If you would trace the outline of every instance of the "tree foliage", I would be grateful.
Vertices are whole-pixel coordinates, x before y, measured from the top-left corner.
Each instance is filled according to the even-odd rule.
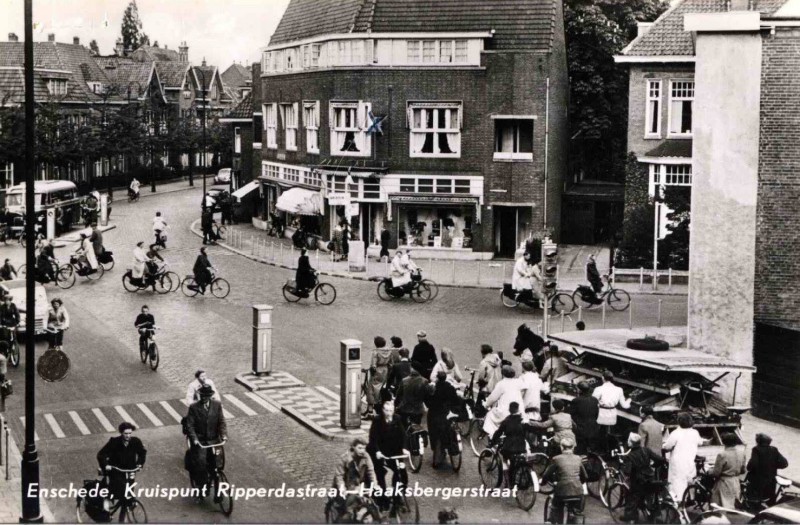
[[[138,7],[135,0],[131,0],[124,13],[121,28],[121,34],[125,55],[135,50],[141,46],[149,44],[149,38],[142,30],[142,23],[139,16]]]
[[[96,40],[92,39],[89,44],[89,48],[91,52],[94,56],[98,56],[100,53],[98,44]]]

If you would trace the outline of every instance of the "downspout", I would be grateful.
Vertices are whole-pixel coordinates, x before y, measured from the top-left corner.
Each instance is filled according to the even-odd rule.
[[[543,222],[543,229],[547,230],[548,212],[547,204],[548,188],[548,167],[549,145],[549,108],[550,86],[550,80],[547,76],[546,83],[546,97],[545,120],[545,141],[544,164],[544,188],[543,211],[544,215]]]

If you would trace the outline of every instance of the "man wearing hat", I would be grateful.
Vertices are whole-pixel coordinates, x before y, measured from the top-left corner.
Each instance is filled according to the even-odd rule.
[[[438,360],[434,346],[427,341],[427,335],[425,331],[421,330],[416,333],[418,339],[418,343],[414,348],[411,357],[412,366],[419,371],[420,375],[425,378],[429,378]]]
[[[768,500],[770,505],[774,504],[776,492],[776,479],[777,471],[788,467],[788,460],[771,444],[772,438],[765,434],[759,432],[756,436],[756,445],[752,450],[751,458],[747,464],[747,479],[750,483],[748,489],[748,498],[763,500]]]
[[[625,502],[625,510],[622,520],[628,522],[638,522],[638,509],[647,495],[653,488],[652,484],[655,479],[655,473],[650,461],[658,465],[663,465],[665,462],[662,456],[645,447],[641,447],[641,435],[634,433],[629,433],[627,444],[630,449],[627,459],[627,465],[630,470],[629,477],[629,489],[628,496]]]
[[[207,473],[212,470],[216,459],[211,448],[201,449],[199,445],[217,444],[227,439],[227,429],[225,419],[220,402],[213,399],[215,392],[212,386],[205,384],[199,390],[200,400],[190,406],[187,418],[187,430],[191,447],[192,459],[190,463],[192,467],[192,475],[199,485],[205,485],[207,481]]]

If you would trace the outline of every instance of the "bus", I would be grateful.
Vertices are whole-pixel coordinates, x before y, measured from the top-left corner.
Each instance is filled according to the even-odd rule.
[[[37,216],[37,222],[44,224],[44,217],[47,209],[55,209],[56,227],[57,233],[61,233],[69,230],[73,223],[80,222],[81,216],[81,206],[86,197],[79,195],[76,185],[72,181],[56,180],[52,181],[36,181],[34,186],[35,196],[35,212]],[[25,211],[25,189],[26,185],[22,183],[11,187],[6,192],[5,200],[6,212],[10,224],[22,223]]]

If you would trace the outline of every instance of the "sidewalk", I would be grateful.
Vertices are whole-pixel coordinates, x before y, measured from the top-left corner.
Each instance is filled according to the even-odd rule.
[[[157,183],[155,193],[151,192],[151,188],[149,184],[142,183],[140,190],[140,198],[160,195],[166,193],[196,189],[202,190],[202,186],[203,176],[198,174],[194,176],[194,186],[189,186],[188,178],[172,182],[162,183]],[[127,187],[114,187],[113,192],[124,195],[115,199],[118,203],[127,201]],[[206,177],[207,188],[213,185],[214,174],[208,174]],[[102,194],[108,194],[107,188],[101,188],[97,187],[98,191]]]
[[[440,260],[430,259],[415,259],[415,263],[421,268],[424,278],[431,279],[441,286],[458,287],[500,289],[505,282],[510,282],[515,261],[506,260],[472,261]],[[290,269],[296,269],[299,250],[294,247],[290,239],[276,239],[249,224],[228,225],[224,241],[219,245],[256,261]],[[350,272],[347,261],[333,262],[333,252],[314,250],[308,252],[312,267],[326,275],[363,280],[377,281],[389,275],[389,261],[382,262],[372,258],[366,258],[366,272]],[[649,284],[641,288],[638,283],[618,283],[617,287],[625,290],[631,294],[684,295],[688,294],[688,285],[673,285],[670,290],[665,286],[654,292]],[[586,284],[582,270],[571,269],[565,274],[559,275],[559,289],[571,291],[581,284]],[[198,220],[190,226],[195,235],[201,236]]]
[[[747,444],[747,458],[750,459],[750,451],[755,444],[755,434],[764,433],[772,438],[772,445],[777,447],[788,461],[788,468],[778,471],[778,475],[792,480],[795,486],[800,487],[800,447],[796,446],[800,434],[800,430],[790,427],[758,418],[750,414],[745,414],[742,419],[742,436]]]
[[[3,450],[3,464],[0,468],[0,523],[18,523],[22,514],[21,501],[21,475],[20,470],[21,454],[13,438],[9,433],[9,452],[8,456],[9,460],[8,469],[10,479],[6,480],[6,467],[5,460],[7,451]],[[54,524],[55,520],[44,499],[40,499],[40,509],[45,522]],[[3,445],[7,442],[3,438]]]

